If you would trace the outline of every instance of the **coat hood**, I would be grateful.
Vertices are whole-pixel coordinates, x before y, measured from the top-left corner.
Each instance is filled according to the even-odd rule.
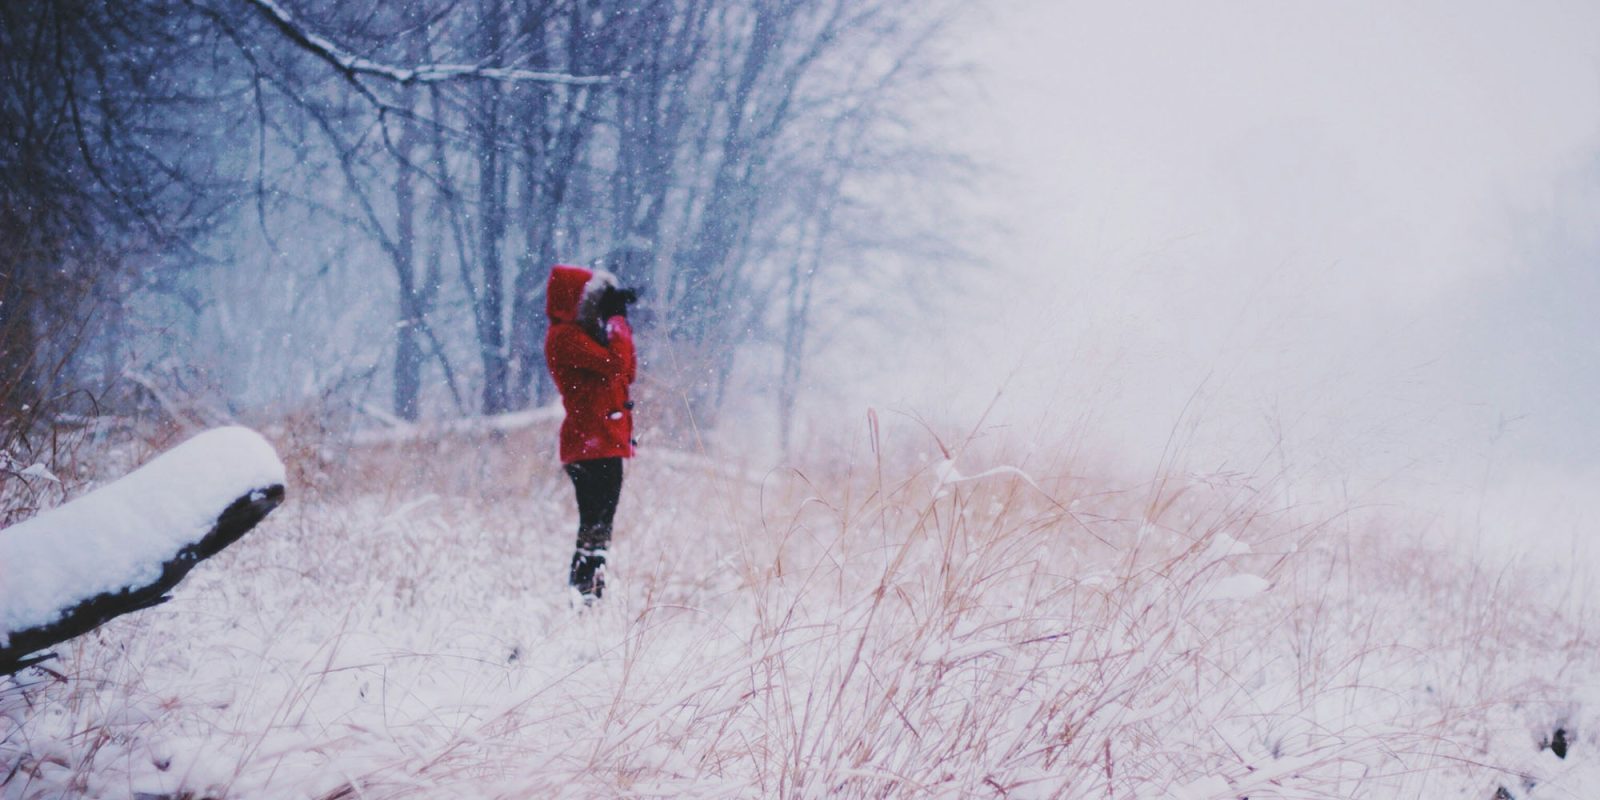
[[[578,318],[579,310],[585,287],[594,274],[590,269],[567,265],[555,265],[551,270],[547,286],[547,315],[552,322],[575,322]]]
[[[552,322],[595,322],[598,303],[606,288],[615,288],[618,284],[616,277],[607,271],[567,265],[556,265],[552,268],[547,288],[547,314]]]
[[[567,264],[558,264],[550,269],[550,282],[544,291],[544,313],[550,316],[550,322],[593,322],[600,298],[607,288],[616,288],[616,276],[602,269],[588,269]]]

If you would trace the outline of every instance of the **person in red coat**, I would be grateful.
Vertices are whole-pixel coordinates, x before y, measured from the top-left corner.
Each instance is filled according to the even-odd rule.
[[[574,485],[579,513],[577,540],[568,579],[586,603],[602,597],[605,580],[604,569],[614,514],[620,497],[624,459],[634,455],[632,406],[628,391],[637,371],[632,333],[625,311],[636,295],[618,287],[616,278],[607,272],[560,264],[552,268],[547,287],[547,312],[550,322],[544,349],[549,370],[560,393],[565,414],[560,433],[559,457]]]

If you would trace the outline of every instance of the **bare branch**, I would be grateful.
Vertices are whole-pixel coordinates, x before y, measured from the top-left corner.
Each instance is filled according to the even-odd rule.
[[[330,64],[352,80],[359,75],[379,77],[404,85],[445,82],[460,79],[474,79],[507,82],[532,82],[579,86],[603,85],[616,82],[626,76],[618,75],[586,76],[503,67],[492,67],[458,64],[427,64],[405,67],[383,64],[351,53],[330,40],[306,29],[276,0],[243,0],[259,11],[294,43]]]

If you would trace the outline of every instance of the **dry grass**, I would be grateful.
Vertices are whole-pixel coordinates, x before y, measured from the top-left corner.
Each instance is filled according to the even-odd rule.
[[[1020,463],[1031,479],[1008,473],[943,485],[934,445],[858,441],[803,464],[754,476],[712,460],[647,453],[630,465],[619,522],[614,590],[601,609],[573,615],[560,586],[573,527],[570,490],[551,462],[549,431],[442,436],[353,450],[325,431],[293,425],[277,437],[294,474],[290,503],[232,550],[197,571],[173,603],[113,624],[62,653],[60,680],[36,672],[0,689],[0,795],[23,798],[70,794],[244,797],[754,797],[1490,797],[1502,785],[1516,797],[1569,797],[1594,775],[1594,712],[1584,705],[1594,643],[1587,617],[1548,597],[1548,577],[1457,557],[1358,509],[1289,508],[1250,476],[1179,477],[1119,486],[1072,476],[1097,472],[1078,463]],[[1002,450],[954,452],[968,475],[1007,461]],[[1576,740],[1567,761],[1538,746],[1559,725]]]

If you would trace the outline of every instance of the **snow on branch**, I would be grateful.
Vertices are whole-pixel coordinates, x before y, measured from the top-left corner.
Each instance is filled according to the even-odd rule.
[[[160,604],[195,565],[235,542],[284,500],[285,470],[272,447],[258,433],[242,427],[224,427],[201,433],[128,475],[79,498],[0,531],[0,677],[37,661],[29,655],[88,632],[116,617]]]
[[[246,0],[292,41],[334,66],[351,79],[360,74],[378,77],[404,84],[441,82],[459,79],[477,79],[510,82],[539,82],[578,86],[601,85],[617,81],[620,76],[583,76],[515,68],[449,64],[428,64],[406,67],[383,64],[349,52],[329,39],[306,29],[277,0]]]

